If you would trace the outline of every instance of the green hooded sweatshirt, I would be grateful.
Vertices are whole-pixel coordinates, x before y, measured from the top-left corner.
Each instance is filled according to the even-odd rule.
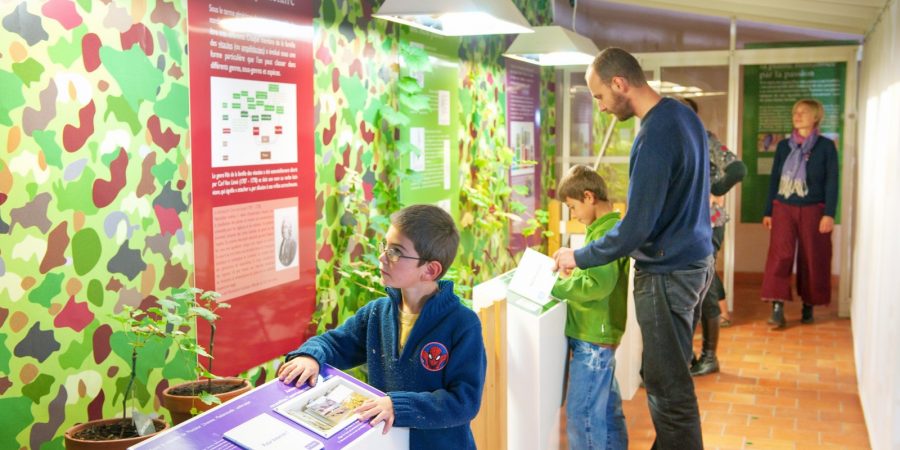
[[[625,330],[627,311],[627,295],[629,264],[627,256],[605,265],[584,269],[575,268],[571,276],[557,281],[552,291],[553,296],[567,301],[567,312],[566,335],[573,338],[597,344],[610,345],[618,345]],[[585,243],[602,238],[620,219],[620,212],[611,212],[597,219],[587,227]]]

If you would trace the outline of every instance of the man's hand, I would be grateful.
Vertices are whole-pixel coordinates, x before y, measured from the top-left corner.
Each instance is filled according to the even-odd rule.
[[[822,234],[826,234],[832,232],[834,227],[834,218],[829,216],[823,216],[820,221],[819,226],[819,232]]]
[[[387,434],[393,425],[395,417],[391,398],[388,396],[367,400],[352,412],[360,414],[359,420],[364,422],[368,421],[372,427],[384,421],[384,426],[382,434]]]
[[[771,216],[764,216],[762,220],[762,224],[768,229],[766,230],[771,230],[772,228],[772,220]]]
[[[571,273],[573,269],[577,267],[574,256],[574,249],[563,247],[556,251],[553,255],[554,261],[555,259],[554,271],[558,271],[567,276]]]
[[[317,380],[320,368],[315,359],[304,355],[293,359],[281,366],[278,370],[277,375],[279,379],[286,384],[294,384],[299,386],[308,381],[310,386],[314,386]]]

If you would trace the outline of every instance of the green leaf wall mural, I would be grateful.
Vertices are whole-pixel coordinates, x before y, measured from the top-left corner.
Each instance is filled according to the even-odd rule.
[[[0,420],[5,420],[0,447],[62,448],[62,432],[73,423],[121,413],[117,404],[128,382],[128,363],[121,348],[120,328],[111,317],[127,306],[146,308],[174,291],[191,286],[194,274],[190,166],[186,0],[145,0],[98,2],[83,0],[0,1],[0,212]],[[377,244],[389,226],[387,215],[399,208],[400,157],[413,150],[398,141],[398,129],[410,121],[401,110],[424,107],[413,81],[399,77],[400,54],[416,57],[397,26],[371,17],[379,2],[321,0],[313,44],[315,98],[317,310],[309,331],[318,332],[340,323],[366,302],[383,295],[377,269]],[[512,155],[507,147],[503,51],[508,44],[507,37],[462,38],[460,48],[458,142],[462,249],[450,273],[465,298],[473,285],[514,267],[507,248],[510,205],[507,175]],[[162,375],[184,376],[174,347],[160,344],[147,359],[152,368],[141,369],[132,405],[145,412],[160,409],[155,394],[169,385]],[[542,70],[542,145],[547,162],[543,167],[544,189],[555,187],[555,71]],[[552,22],[550,0],[517,0],[516,4],[534,26]],[[269,363],[245,373],[257,385],[272,377]]]

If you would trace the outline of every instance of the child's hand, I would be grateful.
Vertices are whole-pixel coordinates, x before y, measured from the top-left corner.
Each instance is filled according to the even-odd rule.
[[[383,434],[387,434],[391,428],[395,418],[392,401],[389,396],[366,400],[362,405],[355,409],[354,413],[360,413],[360,421],[370,421],[370,425],[374,427],[380,422],[384,422]]]
[[[280,367],[277,373],[278,378],[286,384],[294,384],[299,386],[308,380],[311,387],[315,385],[319,372],[320,367],[314,358],[307,356],[300,356],[291,360]]]

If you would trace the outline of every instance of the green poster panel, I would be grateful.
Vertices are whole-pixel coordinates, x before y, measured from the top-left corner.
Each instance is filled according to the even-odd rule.
[[[742,183],[741,206],[741,223],[761,223],[768,192],[770,176],[777,143],[790,135],[792,128],[791,108],[796,101],[802,98],[813,98],[821,101],[825,109],[825,116],[820,125],[821,134],[835,141],[841,162],[842,158],[843,122],[846,78],[846,63],[842,62],[822,63],[769,65],[745,65],[744,78],[744,95],[742,133],[742,160],[746,164],[748,172]],[[840,196],[838,206],[835,222],[840,224]]]
[[[459,180],[458,174],[459,159],[458,136],[460,103],[458,91],[459,75],[459,61],[458,56],[459,38],[443,37],[414,30],[403,33],[410,46],[423,52],[410,51],[401,53],[401,94],[400,111],[410,118],[409,125],[400,131],[400,167],[406,174],[400,184],[400,201],[404,205],[423,203],[438,205],[448,211],[455,219],[459,220]]]

